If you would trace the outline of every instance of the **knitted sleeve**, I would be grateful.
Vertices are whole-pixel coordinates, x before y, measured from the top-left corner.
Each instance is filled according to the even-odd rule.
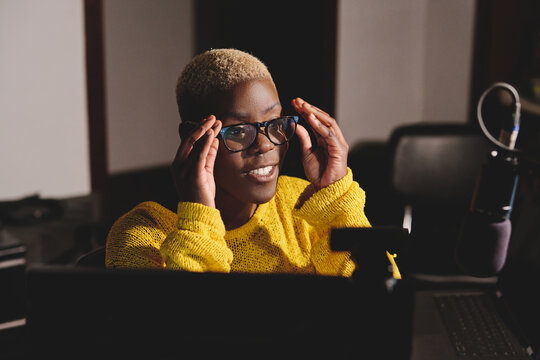
[[[225,227],[218,210],[197,203],[181,202],[178,205],[178,217],[175,228],[167,237],[159,250],[167,268],[180,270],[202,272],[206,271],[223,272],[229,272],[233,257],[232,251],[228,248],[224,238],[225,234]]]
[[[307,187],[300,198],[300,202],[294,211],[295,215],[301,217],[314,227],[310,235],[312,247],[311,252],[311,258],[317,272],[324,275],[335,275],[350,276],[354,270],[354,263],[350,258],[350,253],[330,251],[329,237],[331,228],[338,227],[367,227],[371,226],[364,212],[365,198],[365,193],[353,179],[352,172],[349,168],[345,177],[327,187],[315,192],[311,185]]]
[[[159,250],[161,244],[169,232],[173,230],[176,217],[174,213],[158,204],[154,202],[143,202],[117,220],[113,225],[108,235],[106,245],[106,256],[105,263],[108,268],[163,268],[165,265],[161,257]]]

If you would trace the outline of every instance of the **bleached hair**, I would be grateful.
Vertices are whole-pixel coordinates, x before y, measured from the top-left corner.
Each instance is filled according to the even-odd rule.
[[[179,77],[176,88],[176,95],[181,121],[199,121],[203,118],[192,118],[204,116],[205,107],[210,96],[233,87],[240,83],[267,78],[272,79],[270,72],[264,63],[254,56],[246,52],[235,49],[213,49],[195,56],[185,67]]]

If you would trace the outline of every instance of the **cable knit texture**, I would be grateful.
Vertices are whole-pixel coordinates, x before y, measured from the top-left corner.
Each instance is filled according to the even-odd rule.
[[[279,178],[276,194],[269,202],[260,205],[251,219],[239,228],[226,231],[219,210],[195,203],[180,202],[176,214],[154,202],[143,202],[115,222],[107,238],[106,265],[110,268],[164,268],[194,271],[273,273],[297,273],[350,276],[355,267],[347,252],[331,252],[329,245],[329,234],[332,227],[369,227],[370,223],[364,213],[365,193],[353,179],[352,172],[348,169],[347,176],[335,183],[316,192],[306,180],[285,176]]]

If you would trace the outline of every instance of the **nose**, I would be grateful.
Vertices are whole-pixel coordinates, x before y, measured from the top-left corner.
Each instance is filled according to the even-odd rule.
[[[265,130],[263,127],[259,127],[257,132],[257,136],[254,142],[250,148],[249,147],[248,152],[251,154],[262,154],[267,152],[273,150],[276,145],[272,143],[266,135]]]

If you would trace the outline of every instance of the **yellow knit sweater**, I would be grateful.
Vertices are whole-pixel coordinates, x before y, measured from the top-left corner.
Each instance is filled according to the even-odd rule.
[[[106,250],[106,266],[110,268],[165,268],[192,271],[277,273],[297,273],[350,276],[355,267],[348,253],[331,251],[329,245],[329,232],[332,227],[369,227],[370,223],[364,213],[365,193],[353,179],[350,168],[347,175],[337,182],[316,192],[310,183],[302,179],[285,176],[279,178],[275,196],[267,203],[260,205],[250,220],[238,228],[226,232],[219,210],[196,203],[179,202],[177,215],[154,202],[143,202],[116,221],[108,236]]]

